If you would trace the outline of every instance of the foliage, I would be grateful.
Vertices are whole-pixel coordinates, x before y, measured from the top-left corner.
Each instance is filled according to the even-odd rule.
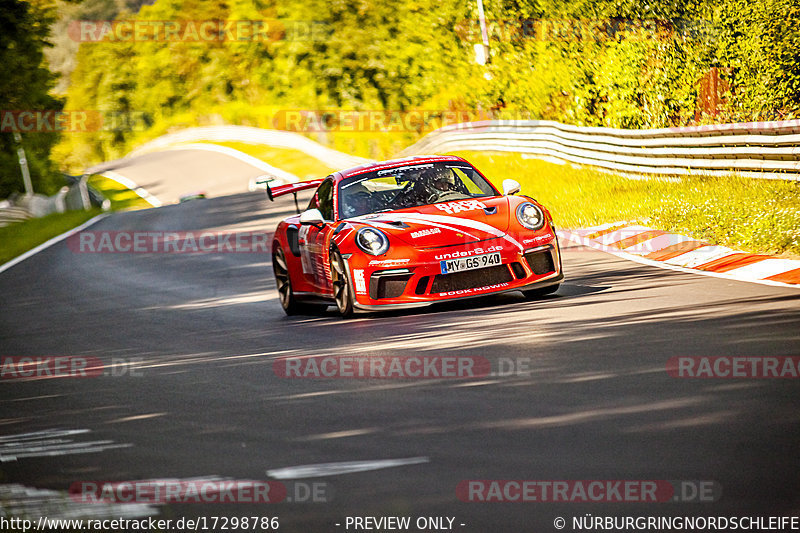
[[[178,127],[224,123],[275,127],[275,115],[286,110],[467,110],[487,116],[557,120],[569,124],[631,128],[669,127],[698,123],[793,118],[800,108],[800,9],[795,0],[673,0],[642,4],[633,0],[485,0],[492,60],[485,67],[475,64],[473,45],[480,41],[475,3],[462,0],[285,0],[232,0],[223,4],[212,0],[157,0],[134,15],[122,13],[119,18],[142,21],[187,20],[279,20],[283,33],[270,33],[271,39],[234,41],[121,41],[112,37],[81,44],[69,92],[67,108],[144,113],[148,118],[139,129],[66,136],[55,155],[73,170],[91,162],[120,156],[136,144]],[[398,132],[307,131],[309,135],[342,150],[374,158],[388,157],[427,132],[413,128]],[[721,80],[713,107],[700,105],[700,86],[713,67]],[[122,0],[90,0],[94,3],[118,3]]]
[[[52,9],[49,4],[37,2],[32,4],[18,0],[0,0],[0,62],[4,69],[4,75],[0,79],[0,111],[59,110],[63,103],[49,94],[56,78],[43,65],[43,49],[48,45],[47,38],[52,17]],[[50,149],[57,140],[55,132],[34,132],[22,135],[22,145],[25,150],[34,190],[43,193],[52,193],[61,183],[60,177],[49,158]],[[17,154],[18,146],[11,132],[1,132],[0,137],[0,199],[13,192],[24,190]]]

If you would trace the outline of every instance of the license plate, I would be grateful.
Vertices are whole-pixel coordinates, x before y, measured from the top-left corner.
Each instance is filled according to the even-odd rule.
[[[446,260],[440,261],[441,273],[446,274],[463,271],[483,268],[502,264],[500,253],[488,253],[471,257]]]

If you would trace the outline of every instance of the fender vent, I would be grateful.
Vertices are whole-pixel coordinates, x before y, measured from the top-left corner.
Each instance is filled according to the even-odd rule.
[[[300,256],[299,237],[298,238],[299,231],[297,227],[292,225],[287,228],[286,233],[289,246],[291,252],[294,256],[298,257]]]

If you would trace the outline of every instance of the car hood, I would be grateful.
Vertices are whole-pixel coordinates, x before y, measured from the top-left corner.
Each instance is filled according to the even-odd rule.
[[[509,200],[506,196],[440,203],[357,217],[349,220],[374,227],[416,248],[434,248],[466,244],[505,236],[509,226],[510,212]]]

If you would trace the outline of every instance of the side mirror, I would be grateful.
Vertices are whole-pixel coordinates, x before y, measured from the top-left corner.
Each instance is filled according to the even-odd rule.
[[[502,184],[503,188],[503,196],[513,195],[519,193],[521,189],[521,185],[517,181],[510,179],[505,179]]]
[[[312,209],[302,212],[299,220],[301,225],[321,226],[324,225],[324,219],[321,213],[318,209]]]

